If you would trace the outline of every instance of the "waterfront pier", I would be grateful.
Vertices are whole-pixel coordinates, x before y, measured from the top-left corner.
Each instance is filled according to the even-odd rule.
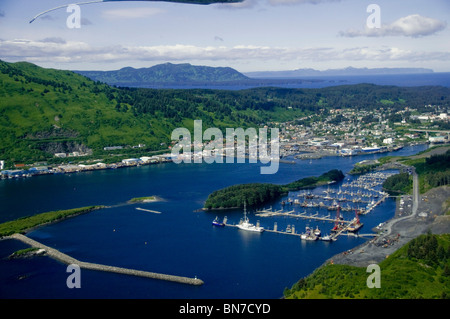
[[[10,236],[10,238],[19,240],[33,247],[45,250],[47,255],[57,260],[66,264],[76,264],[81,268],[100,271],[111,272],[121,274],[137,276],[154,279],[169,281],[185,284],[194,285],[201,285],[205,282],[197,278],[193,278],[171,275],[151,272],[118,267],[80,261],[53,248],[47,246],[21,234],[16,233]]]
[[[317,212],[314,214],[307,214],[306,212],[295,214],[294,211],[284,212],[281,210],[277,211],[273,211],[270,209],[265,209],[257,211],[255,215],[261,217],[282,216],[312,220],[326,221],[331,222],[335,222],[337,218],[332,218],[329,214],[325,216],[319,216],[319,213]],[[349,224],[353,221],[345,220],[340,220],[340,222]]]

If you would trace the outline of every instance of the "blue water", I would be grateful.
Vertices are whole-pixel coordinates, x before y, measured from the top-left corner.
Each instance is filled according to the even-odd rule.
[[[233,227],[215,228],[210,225],[216,215],[227,215],[229,222],[237,223],[242,216],[242,211],[228,211],[224,213],[195,212],[212,191],[237,183],[264,182],[283,184],[303,177],[319,175],[336,167],[346,173],[359,161],[387,155],[410,155],[425,149],[425,144],[391,153],[353,157],[331,157],[309,161],[298,160],[296,164],[281,164],[278,173],[273,175],[259,175],[260,164],[166,164],[71,174],[52,175],[13,180],[0,180],[0,222],[47,211],[96,204],[110,205],[111,207],[93,212],[34,230],[28,236],[64,252],[79,260],[190,277],[199,276],[206,284],[198,287],[122,275],[81,270],[81,289],[69,289],[66,285],[66,265],[46,257],[18,260],[6,260],[7,255],[27,246],[14,240],[0,240],[0,298],[144,298],[163,299],[190,298],[217,299],[240,298],[280,298],[285,287],[290,287],[300,278],[307,275],[332,256],[363,243],[366,239],[342,236],[335,242],[302,242],[298,237],[265,232],[261,234],[243,232]],[[272,229],[276,220],[279,229],[285,229],[287,224],[295,225],[297,232],[303,232],[306,225],[313,227],[317,225],[327,233],[333,224],[278,217],[268,218],[256,217],[250,212],[251,222],[259,220],[262,226]],[[362,217],[364,233],[369,233],[372,227],[393,216],[396,202],[389,199],[371,213]],[[157,195],[165,199],[160,202],[124,205],[131,197]],[[163,212],[158,214],[136,210],[136,206]],[[278,201],[273,203],[274,208],[282,207]]]
[[[389,85],[405,87],[428,86],[439,86],[450,87],[450,73],[446,72],[435,72],[437,73],[413,74],[370,75],[324,76],[305,76],[301,78],[296,78],[278,79],[265,79],[259,83],[243,83],[223,85],[219,84],[206,84],[176,85],[172,84],[168,85],[163,84],[157,85],[144,86],[142,87],[156,88],[191,89],[195,88],[208,89],[238,90],[266,86],[289,88],[320,88],[341,85],[348,85],[365,83],[369,83],[379,85]]]

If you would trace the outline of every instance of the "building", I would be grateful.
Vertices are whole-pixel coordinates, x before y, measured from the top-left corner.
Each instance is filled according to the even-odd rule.
[[[140,164],[142,162],[141,159],[135,158],[131,158],[127,159],[123,159],[122,162],[122,163],[129,166],[136,165]]]
[[[54,156],[60,158],[64,158],[68,155],[65,153],[55,153]]]
[[[438,136],[434,137],[429,137],[429,142],[432,143],[445,143],[446,141],[446,137],[444,136]]]

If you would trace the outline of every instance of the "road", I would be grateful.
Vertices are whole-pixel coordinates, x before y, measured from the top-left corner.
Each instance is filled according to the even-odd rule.
[[[392,231],[392,227],[397,223],[401,221],[403,221],[407,219],[415,218],[418,210],[419,202],[420,198],[419,189],[419,181],[418,176],[416,172],[415,167],[410,167],[411,169],[413,180],[413,185],[412,206],[412,213],[409,215],[393,219],[387,223],[386,222],[385,228],[385,232],[384,236],[386,236],[390,235]]]
[[[416,172],[414,165],[412,168],[413,184],[413,197],[412,212],[412,216],[415,216],[417,213],[420,197],[419,190],[419,183],[418,176]]]

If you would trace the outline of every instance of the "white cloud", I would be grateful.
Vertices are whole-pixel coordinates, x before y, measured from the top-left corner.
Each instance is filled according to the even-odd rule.
[[[258,61],[263,63],[269,61],[284,61],[288,63],[313,62],[352,61],[383,62],[396,61],[409,63],[413,62],[450,61],[450,52],[432,51],[416,51],[387,47],[357,47],[342,49],[327,47],[318,47],[306,48],[259,46],[255,45],[219,46],[199,46],[182,44],[147,46],[124,46],[120,45],[102,46],[93,46],[84,42],[65,41],[59,38],[47,38],[39,41],[31,40],[0,40],[0,56],[7,61],[27,61],[37,63],[51,63],[55,62],[76,63],[92,63],[96,64],[119,63],[125,66],[138,62],[153,61],[203,61],[207,63],[214,61],[221,61],[225,64],[230,64],[234,62],[251,61]]]
[[[146,7],[135,7],[137,8],[116,9],[106,10],[103,12],[103,16],[108,19],[133,19],[144,18],[156,15],[164,12],[164,10],[158,8]]]
[[[417,14],[413,14],[399,19],[390,24],[383,25],[379,28],[366,28],[363,31],[352,29],[346,31],[342,31],[338,34],[345,37],[357,37],[361,36],[374,37],[397,36],[418,37],[426,36],[434,34],[446,28],[446,22],[431,18],[421,16]]]

